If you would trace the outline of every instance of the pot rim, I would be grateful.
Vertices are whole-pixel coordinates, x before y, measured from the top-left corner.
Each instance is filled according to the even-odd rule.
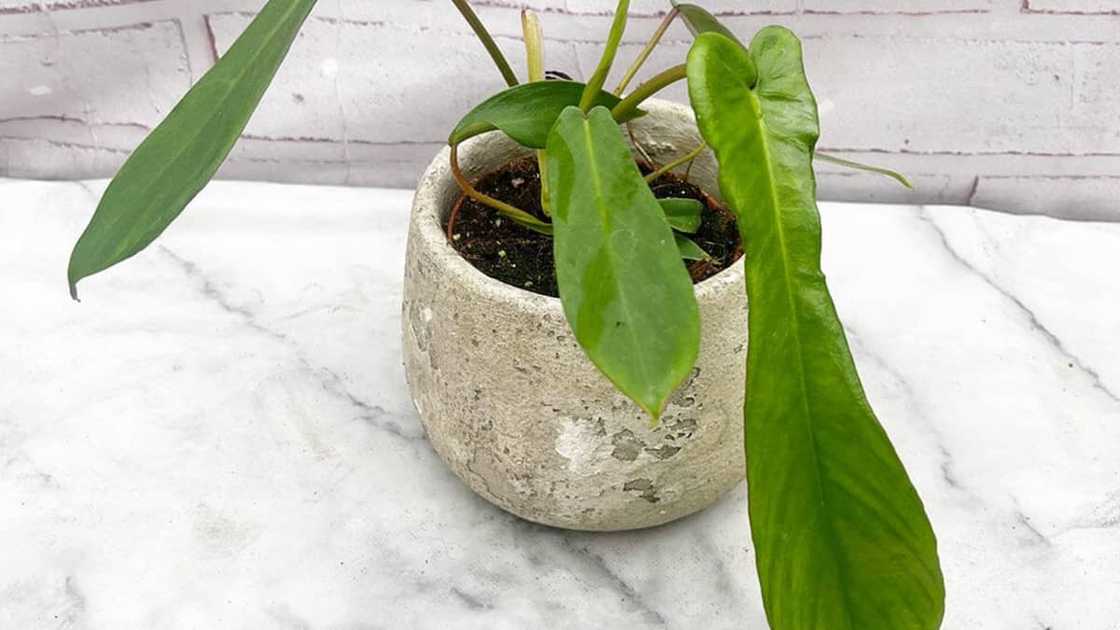
[[[449,243],[441,221],[442,208],[440,191],[446,186],[459,187],[449,172],[450,147],[444,146],[426,169],[417,187],[413,205],[413,221],[418,235],[425,243],[425,249],[438,260],[448,274],[472,285],[495,301],[518,305],[523,309],[563,315],[560,298],[535,293],[488,276],[469,262]],[[745,280],[745,268],[746,252],[736,262],[710,278],[693,285],[697,300],[702,305],[717,295],[735,287],[742,287]],[[692,110],[687,106],[659,99],[651,99],[642,104],[649,118],[660,117],[686,117],[692,121]],[[720,199],[719,190],[706,192]]]

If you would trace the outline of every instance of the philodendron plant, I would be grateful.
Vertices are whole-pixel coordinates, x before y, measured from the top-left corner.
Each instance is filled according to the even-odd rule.
[[[544,80],[540,28],[534,15],[523,14],[530,81],[522,85],[466,0],[452,0],[482,41],[510,87],[475,107],[450,133],[451,170],[467,195],[528,229],[552,235],[559,294],[572,331],[592,362],[656,422],[672,391],[687,377],[698,355],[700,329],[697,303],[683,259],[703,255],[686,236],[697,227],[699,208],[681,200],[656,200],[625,139],[625,122],[642,115],[641,103],[669,84],[684,79],[704,145],[657,171],[664,172],[710,148],[719,163],[722,198],[735,215],[746,254],[749,333],[745,419],[750,522],[766,614],[774,630],[929,630],[941,625],[945,595],[935,538],[920,499],[867,400],[820,266],[821,235],[813,167],[818,130],[817,106],[805,76],[799,39],[782,27],[766,27],[745,44],[708,12],[695,5],[674,5],[613,93],[602,90],[624,32],[629,1],[620,0],[600,63],[588,81]],[[240,38],[130,157],[110,185],[69,260],[69,285],[76,298],[76,282],[134,255],[151,243],[209,181],[240,135],[316,0],[270,0]],[[542,215],[526,212],[477,191],[458,168],[456,146],[475,135],[499,131],[537,153],[542,176]],[[674,19],[681,17],[696,37],[685,62],[662,72],[630,92],[626,88]]]

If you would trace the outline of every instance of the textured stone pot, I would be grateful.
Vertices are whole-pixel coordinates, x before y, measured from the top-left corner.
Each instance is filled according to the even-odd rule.
[[[440,224],[460,192],[450,174],[446,149],[431,164],[418,187],[411,217],[404,285],[403,324],[405,369],[412,396],[430,442],[454,472],[482,497],[524,519],[557,527],[584,530],[625,530],[659,525],[703,509],[744,478],[742,409],[743,405],[747,314],[742,261],[696,287],[702,319],[702,347],[693,376],[675,393],[658,427],[614,388],[585,357],[568,329],[559,300],[527,292],[487,277],[461,258],[449,245]],[[649,115],[632,124],[634,136],[652,158],[662,163],[691,149],[700,141],[689,109],[660,101],[646,106]],[[497,132],[477,138],[459,151],[462,168],[472,179],[526,153]],[[718,192],[714,162],[707,154],[692,168],[692,180],[714,194]]]

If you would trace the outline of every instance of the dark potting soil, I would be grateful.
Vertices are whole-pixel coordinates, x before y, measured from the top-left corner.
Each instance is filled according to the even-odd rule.
[[[558,297],[558,291],[553,256],[553,242],[551,237],[523,228],[491,208],[466,197],[460,197],[449,215],[455,221],[449,233],[452,246],[468,261],[486,275],[511,285],[544,295]],[[733,214],[698,187],[675,174],[666,174],[654,181],[650,187],[657,198],[679,197],[699,200],[705,205],[700,229],[691,238],[713,258],[708,261],[685,262],[695,284],[712,277],[736,261],[743,254]],[[519,208],[547,221],[540,204],[541,185],[536,159],[527,158],[515,161],[481,178],[474,186],[480,192]],[[652,172],[646,165],[638,164],[644,174]]]

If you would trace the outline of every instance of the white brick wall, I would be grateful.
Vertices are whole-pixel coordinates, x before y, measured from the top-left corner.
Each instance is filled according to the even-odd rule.
[[[911,193],[871,176],[822,168],[821,194],[829,199],[969,203],[1013,211],[1120,221],[1120,0],[706,0],[745,38],[768,22],[788,25],[805,38],[808,70],[822,106],[823,147],[854,158],[896,166],[913,177],[919,190]],[[460,114],[503,83],[448,0],[321,0],[222,176],[329,183],[410,186]],[[63,178],[108,176],[187,88],[224,52],[265,0],[0,0],[0,176]],[[517,66],[521,66],[519,7],[540,9],[547,37],[548,66],[581,77],[595,66],[614,0],[476,0],[475,5]],[[627,63],[658,23],[669,0],[636,0],[619,65]],[[690,37],[677,25],[645,73],[682,61]],[[683,101],[684,89],[677,85],[666,94]]]

